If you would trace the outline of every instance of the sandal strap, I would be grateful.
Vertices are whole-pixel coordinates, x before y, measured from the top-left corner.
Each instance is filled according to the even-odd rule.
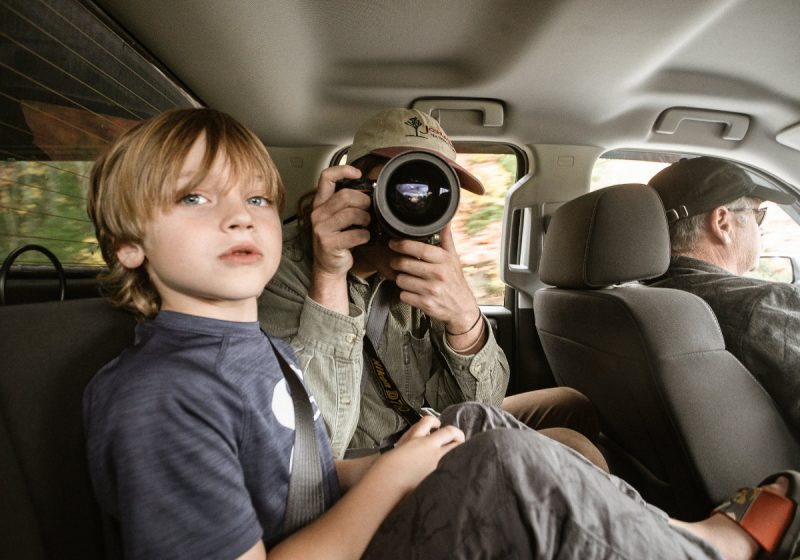
[[[717,513],[725,515],[739,525],[764,549],[770,553],[775,551],[791,521],[793,517],[795,505],[793,501],[786,497],[777,494],[769,490],[760,488],[742,488],[731,498],[713,510],[712,514]]]

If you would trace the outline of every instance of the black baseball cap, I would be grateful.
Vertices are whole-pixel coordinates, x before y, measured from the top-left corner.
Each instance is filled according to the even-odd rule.
[[[793,195],[757,184],[753,180],[741,167],[725,160],[712,157],[705,156],[694,158],[684,158],[659,172],[649,181],[649,185],[657,191],[665,207],[668,222],[672,223],[678,220],[705,213],[742,197],[750,197],[782,204],[791,204],[796,200]]]

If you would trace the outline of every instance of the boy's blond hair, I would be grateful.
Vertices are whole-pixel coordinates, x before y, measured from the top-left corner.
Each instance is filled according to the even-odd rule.
[[[141,317],[153,317],[160,309],[160,298],[144,266],[132,270],[124,268],[117,258],[117,249],[124,243],[142,244],[144,227],[158,211],[167,210],[182,196],[192,191],[208,173],[218,153],[224,154],[234,179],[263,180],[267,197],[281,210],[284,202],[284,188],[277,169],[261,141],[249,130],[229,115],[212,109],[178,109],[161,114],[137,125],[125,133],[100,156],[92,170],[89,183],[87,211],[95,226],[96,235],[108,270],[100,275],[101,285],[114,304],[128,309]],[[206,150],[202,164],[195,177],[178,193],[176,186],[181,168],[190,149],[201,135],[205,136]]]

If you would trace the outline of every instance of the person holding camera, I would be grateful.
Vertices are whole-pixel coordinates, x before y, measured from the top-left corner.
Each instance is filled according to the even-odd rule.
[[[335,457],[344,457],[346,450],[386,447],[423,414],[435,414],[452,404],[474,401],[501,406],[527,425],[575,449],[605,470],[609,469],[595,444],[600,426],[590,401],[573,389],[559,387],[505,397],[509,375],[508,362],[465,279],[449,226],[457,205],[459,187],[481,195],[485,190],[478,179],[456,163],[456,150],[434,117],[416,110],[397,108],[379,112],[359,127],[347,156],[351,164],[335,166],[322,171],[316,190],[300,199],[298,219],[284,226],[284,246],[280,267],[260,298],[260,308],[269,309],[269,319],[261,319],[264,330],[291,343],[327,426]]]

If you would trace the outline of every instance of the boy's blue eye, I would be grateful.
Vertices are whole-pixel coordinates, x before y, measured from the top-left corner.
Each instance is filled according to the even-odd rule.
[[[251,205],[263,207],[267,207],[271,204],[270,200],[263,196],[252,196],[247,199],[247,203]]]
[[[202,195],[195,193],[190,193],[181,198],[179,202],[188,205],[199,205],[208,203],[210,201]]]

